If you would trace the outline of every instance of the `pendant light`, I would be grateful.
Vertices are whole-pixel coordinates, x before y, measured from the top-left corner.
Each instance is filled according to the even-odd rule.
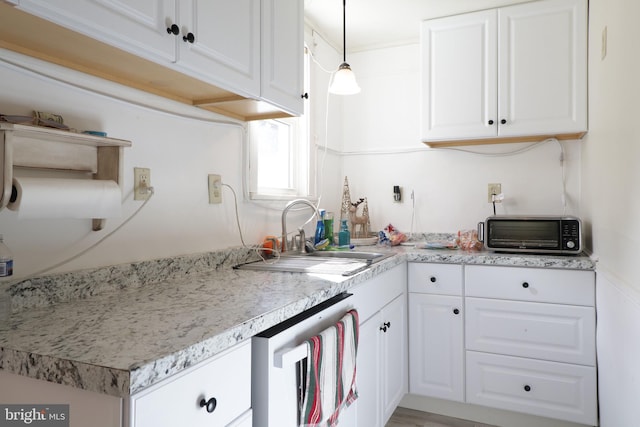
[[[329,90],[330,93],[341,95],[349,95],[359,93],[361,90],[356,81],[355,75],[346,61],[346,0],[343,0],[343,62],[333,76],[333,80]]]

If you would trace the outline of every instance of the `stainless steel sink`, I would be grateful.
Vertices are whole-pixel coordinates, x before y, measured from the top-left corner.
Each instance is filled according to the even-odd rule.
[[[252,262],[235,266],[234,269],[284,272],[290,272],[324,274],[338,274],[344,276],[350,276],[368,268],[373,264],[394,255],[390,253],[342,251],[318,251],[313,253],[301,254],[293,254],[285,253],[278,259],[272,259],[267,262],[259,261]]]
[[[389,257],[393,255],[388,253],[372,252],[346,251],[315,251],[317,252],[308,253],[304,255],[299,255],[302,256],[316,257],[327,258],[358,259],[361,260],[370,260],[373,262],[377,262],[381,260]]]

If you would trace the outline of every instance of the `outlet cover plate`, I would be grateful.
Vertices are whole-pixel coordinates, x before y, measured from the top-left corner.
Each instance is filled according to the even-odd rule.
[[[493,202],[492,197],[493,194],[497,195],[501,193],[502,193],[501,188],[501,184],[499,183],[491,183],[489,184],[488,185],[488,202],[491,203]],[[500,203],[500,201],[496,199],[496,203]]]
[[[146,168],[134,167],[134,200],[146,200],[150,197],[150,193],[148,189],[151,185],[150,176],[150,169]]]
[[[218,204],[222,203],[222,187],[221,176],[217,174],[209,174],[208,177],[209,204]]]

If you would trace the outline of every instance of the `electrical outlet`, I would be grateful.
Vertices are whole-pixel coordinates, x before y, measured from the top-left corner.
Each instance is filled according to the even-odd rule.
[[[151,193],[148,188],[151,187],[150,174],[150,169],[146,168],[134,167],[134,200],[146,200],[150,197]]]
[[[222,185],[221,176],[216,174],[209,174],[208,177],[209,204],[218,204],[222,203]]]
[[[493,202],[492,195],[497,195],[501,193],[501,184],[499,183],[492,183],[488,184],[488,202],[491,203]],[[496,200],[496,203],[500,203],[500,200]]]

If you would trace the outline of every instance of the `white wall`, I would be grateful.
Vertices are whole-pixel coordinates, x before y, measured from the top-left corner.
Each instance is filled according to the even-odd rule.
[[[124,149],[123,218],[108,221],[104,231],[92,232],[90,220],[21,220],[16,213],[7,209],[0,211],[0,230],[14,255],[15,279],[38,271],[81,251],[112,230],[137,209],[142,203],[131,199],[133,168],[137,166],[150,168],[155,194],[140,214],[118,232],[83,256],[59,269],[63,271],[215,250],[241,244],[236,223],[232,192],[223,186],[223,204],[208,205],[207,173],[221,174],[223,181],[235,189],[240,199],[240,221],[247,244],[257,243],[265,234],[278,234],[280,230],[280,212],[242,201],[244,125],[214,123],[215,120],[229,121],[213,114],[77,73],[28,59],[7,51],[0,52],[0,113],[30,115],[33,109],[59,113],[72,128],[106,131],[110,137],[132,140],[132,147]],[[126,98],[126,102],[110,96],[105,96],[10,65],[6,61],[27,64],[55,77],[91,87],[98,91]],[[136,104],[152,105],[173,112],[168,114]]]
[[[546,143],[521,154],[503,157],[490,156],[525,148],[529,144],[510,144],[462,148],[481,153],[476,154],[439,148],[431,149],[420,142],[420,108],[419,89],[420,85],[419,44],[405,46],[367,51],[351,55],[348,59],[362,89],[362,93],[344,98],[344,172],[350,179],[352,200],[363,196],[368,198],[373,229],[379,230],[390,222],[403,231],[411,231],[412,203],[409,197],[413,189],[415,196],[415,216],[414,231],[455,232],[460,229],[475,228],[477,223],[493,213],[491,204],[487,202],[487,183],[501,183],[506,202],[497,207],[497,213],[520,214],[580,214],[580,184],[579,180],[581,141],[564,142],[567,207],[565,211],[562,202],[562,170],[558,143]],[[393,203],[392,190],[394,185],[402,186],[404,203]]]
[[[610,427],[637,425],[640,414],[637,397],[640,393],[640,278],[640,264],[638,260],[638,249],[640,242],[640,191],[640,172],[637,163],[640,158],[640,130],[638,126],[640,90],[640,55],[637,45],[640,35],[637,19],[640,14],[640,3],[635,0],[590,0],[589,113],[590,130],[584,142],[582,180],[583,217],[586,221],[594,254],[598,257],[597,282],[599,394],[601,426]],[[602,32],[606,25],[608,36],[607,56],[601,60]]]

